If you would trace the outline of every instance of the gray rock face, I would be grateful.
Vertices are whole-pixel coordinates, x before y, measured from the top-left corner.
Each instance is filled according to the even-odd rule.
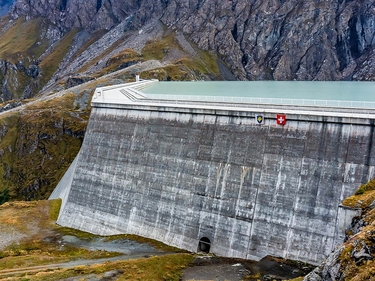
[[[174,108],[170,113],[165,107],[157,111],[123,109],[119,108],[93,108],[84,142],[73,171],[64,178],[70,192],[58,219],[59,224],[99,234],[133,233],[162,241],[168,244],[196,252],[202,236],[210,240],[212,253],[223,256],[258,259],[267,255],[281,256],[314,264],[320,263],[341,242],[337,230],[342,218],[338,206],[341,200],[349,195],[363,182],[374,176],[374,152],[371,147],[374,134],[364,120],[319,117],[296,115],[288,116],[288,126],[276,126],[273,113],[266,116],[267,123],[263,126],[255,125],[253,112],[210,112],[206,109],[204,114],[189,108],[189,113],[183,113]],[[362,151],[369,150],[370,162],[365,162]]]
[[[375,30],[375,1],[298,1],[294,0],[284,1],[278,0],[256,1],[240,0],[226,1],[214,0],[164,1],[160,0],[124,1],[96,1],[92,0],[78,1],[55,0],[51,1],[34,1],[18,0],[11,12],[14,19],[25,14],[28,18],[39,16],[47,17],[63,30],[79,27],[92,30],[109,29],[132,16],[131,26],[140,27],[152,19],[160,19],[167,26],[175,30],[181,31],[204,50],[215,50],[239,79],[260,80],[266,79],[283,80],[374,80],[374,64],[368,63],[374,60]]]
[[[63,30],[69,30],[74,27],[78,27],[91,30],[110,29],[132,15],[137,12],[138,19],[143,23],[150,19],[154,12],[161,13],[162,11],[159,1],[147,1],[138,1],[134,0],[128,1],[111,1],[107,0],[99,1],[94,0],[82,1],[53,0],[51,1],[38,1],[18,0],[11,11],[12,16],[16,18],[25,14],[28,18],[32,18],[40,16],[45,17],[58,26]]]
[[[304,281],[337,281],[350,280],[353,275],[357,272],[361,272],[363,269],[367,272],[368,268],[365,265],[369,262],[374,260],[374,248],[372,243],[374,242],[374,231],[366,227],[371,224],[372,219],[367,218],[371,217],[375,206],[375,200],[367,208],[359,209],[359,212],[352,221],[349,231],[346,236],[346,242],[332,252],[323,263],[304,278]],[[371,273],[367,273],[361,280],[371,280]]]
[[[19,98],[23,99],[32,97],[32,91],[33,83],[37,83],[36,80],[40,73],[38,62],[34,62],[27,67],[26,67],[21,60],[14,64],[10,62],[6,61],[0,60],[0,78],[2,81],[2,87],[0,93],[0,103],[3,102]],[[20,74],[26,75],[31,78],[31,82],[25,87],[22,95],[17,96],[10,90],[12,89],[22,86],[22,81],[20,81]]]
[[[245,78],[253,80],[260,79],[291,80],[340,80],[351,74],[356,66],[356,59],[373,48],[374,44],[374,22],[375,18],[374,1],[357,1],[345,2],[339,1],[318,2],[312,1],[240,1],[204,1],[201,6],[177,7],[170,5],[162,19],[169,26],[176,26],[188,34],[202,49],[216,49],[224,57],[229,65],[234,66],[238,74],[243,73]]]

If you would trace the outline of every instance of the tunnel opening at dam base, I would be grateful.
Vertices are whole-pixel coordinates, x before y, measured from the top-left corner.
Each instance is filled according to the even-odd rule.
[[[210,251],[211,246],[211,242],[209,238],[205,237],[202,237],[199,242],[198,247],[198,252],[200,252],[209,253]]]

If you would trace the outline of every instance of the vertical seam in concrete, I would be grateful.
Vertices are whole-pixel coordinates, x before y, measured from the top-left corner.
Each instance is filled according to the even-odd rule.
[[[345,185],[345,180],[346,166],[348,162],[348,160],[347,162],[349,150],[350,144],[350,140],[352,133],[353,126],[354,125],[350,124],[350,130],[348,135],[348,139],[346,149],[346,153],[345,158],[343,162],[344,166],[344,174],[342,175],[341,186],[340,201],[344,200],[343,195],[344,197]],[[339,222],[338,221],[339,213],[339,209],[340,207],[338,205],[337,209],[335,223],[335,231],[333,239],[333,248],[335,247],[337,239],[338,233],[338,226]]]
[[[373,144],[374,130],[374,120],[370,120],[370,136],[365,158],[364,161],[364,169],[362,177],[362,183],[365,183],[369,181],[369,170],[371,154]]]
[[[254,203],[253,213],[250,230],[249,236],[249,240],[247,248],[247,257],[249,254],[249,250],[250,244],[252,240],[254,226],[256,213],[257,207],[257,200],[260,187],[264,162],[264,158],[266,147],[267,140],[267,136],[269,135],[270,128],[270,124],[268,124],[268,131],[264,140],[263,151],[262,156],[263,154],[261,165],[261,172],[259,182],[256,193]]]
[[[316,207],[316,199],[319,193],[319,188],[321,187],[321,183],[322,177],[321,178],[322,170],[322,166],[326,161],[322,155],[324,154],[324,150],[327,145],[326,140],[325,138],[321,138],[319,143],[318,152],[318,156],[317,161],[319,165],[318,166],[316,171],[315,171],[318,176],[318,181],[313,183],[318,187],[313,189],[317,191],[314,195],[315,199],[313,205],[314,211]],[[328,127],[327,129],[327,124],[326,120],[323,120],[322,125],[322,134],[324,137],[327,133]]]
[[[223,176],[221,186],[220,196],[218,200],[219,200],[219,206],[218,211],[216,217],[216,222],[213,236],[214,236],[215,239],[220,228],[218,226],[222,217],[221,215],[222,209],[223,200],[223,196],[226,184],[226,182],[228,175],[230,172],[230,165],[228,162],[224,167]]]
[[[234,219],[231,230],[230,247],[232,250],[233,248],[235,231],[235,227],[236,227],[238,222],[237,218],[238,214],[238,207],[239,209],[241,195],[244,182],[246,176],[248,171],[248,167],[244,166],[241,166],[240,169],[241,169],[240,182],[240,186],[238,192],[237,198],[234,210]]]
[[[202,237],[202,235],[208,235],[208,233],[205,233],[201,234],[202,215],[202,209],[204,214],[205,213],[207,212],[204,210],[207,203],[209,191],[209,186],[211,181],[211,177],[212,171],[209,167],[209,172],[205,188],[205,195],[202,201],[202,206],[199,212],[198,230],[197,232],[198,238],[197,236],[198,242]],[[218,121],[218,117],[216,114],[212,123],[214,125],[212,129],[212,137],[213,147],[215,142],[215,138],[216,126]],[[214,235],[209,235],[211,239],[211,249],[214,249]],[[217,186],[216,185],[215,188],[215,192],[214,196],[216,197],[216,190]],[[211,151],[211,157],[210,161],[212,161],[212,148]],[[199,143],[198,146],[197,155],[199,152]],[[217,178],[217,174],[216,172],[216,176]],[[190,118],[189,123],[191,120]],[[217,181],[216,184],[217,185]]]
[[[287,247],[284,256],[284,258],[288,258],[288,255],[290,247],[292,243],[291,239],[293,222],[295,217],[296,210],[298,203],[298,198],[299,192],[301,185],[301,179],[303,166],[304,160],[306,158],[304,158],[306,146],[306,139],[304,142],[303,156],[301,158],[300,172],[299,175],[297,189],[295,193],[293,206],[291,219],[289,221],[288,226],[287,243]]]
[[[329,249],[329,253],[330,252],[334,249],[335,245],[336,236],[337,228],[338,213],[339,207],[337,206],[336,210],[336,214],[334,218],[335,222],[334,224],[335,228],[333,231],[333,236],[332,233],[329,233],[325,238],[326,239],[326,243],[324,243],[328,248],[329,246],[328,238],[329,236],[328,235],[332,235],[332,239],[331,248]],[[342,141],[343,135],[343,131],[345,124],[341,123],[339,129],[340,129],[338,133],[339,138],[337,139],[340,141],[339,145],[336,145],[335,148],[336,148],[335,155],[337,155],[337,159],[336,160],[338,164],[339,162],[339,151]],[[334,167],[332,166],[331,165],[331,170],[329,174],[332,175]],[[343,188],[341,186],[341,190],[340,199],[342,196],[342,192]],[[331,181],[331,186],[332,184],[332,179]]]
[[[354,125],[350,124],[350,128],[349,135],[347,143],[345,159],[344,163],[345,167],[345,169],[344,173],[342,177],[342,184],[343,186],[345,182],[346,170],[347,172],[348,158],[350,143],[350,141],[352,133],[353,126]],[[343,197],[342,193],[340,198],[343,199]]]

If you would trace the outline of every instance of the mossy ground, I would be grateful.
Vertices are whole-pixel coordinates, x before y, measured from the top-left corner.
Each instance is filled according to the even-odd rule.
[[[24,18],[19,18],[12,26],[1,35],[0,46],[0,59],[8,63],[7,68],[1,78],[1,81],[6,80],[6,85],[11,94],[12,99],[19,99],[24,98],[25,91],[30,92],[33,97],[45,84],[50,78],[67,52],[76,31],[72,31],[60,42],[56,44],[56,48],[47,56],[42,56],[50,46],[52,42],[45,35],[50,25],[43,18],[37,18],[26,21]],[[27,70],[31,64],[40,66],[40,73],[36,77],[29,74]],[[31,94],[25,94],[28,96]]]
[[[304,277],[300,277],[296,278],[288,280],[289,281],[303,281]]]
[[[368,183],[364,184],[361,185],[355,193],[355,194],[345,199],[342,203],[345,206],[358,208],[362,208],[362,209],[366,208],[374,201],[375,195],[375,179],[371,179]]]
[[[142,77],[143,77],[161,80],[181,81],[188,80],[204,80],[210,77],[214,79],[219,79],[219,70],[216,57],[214,53],[207,51],[200,50],[195,44],[191,43],[191,45],[196,51],[196,56],[192,56],[187,54],[178,56],[168,65],[164,66],[164,67],[148,71],[142,72]],[[149,60],[156,60],[163,61],[171,50],[176,49],[183,54],[183,50],[177,41],[173,33],[166,33],[166,35],[160,39],[150,40],[142,50],[141,55],[144,61]]]
[[[348,240],[343,244],[340,256],[340,264],[341,280],[348,281],[364,281],[375,280],[375,208],[371,207],[372,203],[375,202],[375,179],[372,179],[366,184],[361,185],[354,195],[349,197],[343,201],[343,205],[363,209],[363,215],[359,218],[364,225],[360,231],[356,234],[348,233]],[[355,253],[365,248],[369,250],[369,256],[365,256],[362,258],[356,258]]]
[[[102,280],[106,280],[104,277],[110,273],[117,275],[115,280],[119,281],[124,280],[155,281],[176,281],[181,280],[182,272],[189,264],[193,260],[193,256],[189,254],[173,254],[175,255],[170,255],[154,257],[150,257],[146,259],[139,259],[124,261],[109,262],[104,264],[79,266],[69,269],[60,269],[43,271],[33,274],[22,274],[6,279],[9,280],[18,280],[43,281],[60,280],[68,278],[77,277],[81,280],[92,280],[92,278],[103,278]]]
[[[98,73],[95,76],[99,77],[104,75],[115,71],[137,63],[144,61],[144,60],[141,55],[138,54],[138,53],[131,49],[125,49],[119,53],[109,58],[107,62],[107,67],[102,70]]]
[[[52,191],[77,154],[83,139],[88,117],[88,112],[75,110],[74,103],[76,97],[72,92],[60,97],[31,104],[27,106],[21,111],[0,115],[0,126],[2,133],[0,139],[0,192],[9,191],[10,200],[27,200],[46,199]]]
[[[14,63],[24,56],[29,56],[35,59],[39,57],[48,46],[47,41],[41,40],[40,36],[41,26],[43,23],[41,18],[34,19],[27,21],[23,18],[19,18],[15,24],[3,34],[1,35],[0,48],[0,58],[5,59]]]

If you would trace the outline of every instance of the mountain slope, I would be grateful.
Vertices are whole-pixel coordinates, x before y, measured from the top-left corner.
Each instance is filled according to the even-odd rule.
[[[196,46],[182,35],[168,30],[159,20],[153,20],[139,30],[127,30],[130,21],[124,21],[109,31],[103,30],[93,32],[83,29],[75,28],[66,33],[59,31],[56,25],[43,18],[37,18],[26,21],[21,16],[12,25],[4,29],[0,42],[0,46],[6,47],[0,53],[0,85],[3,89],[0,93],[0,101],[6,102],[11,100],[30,98],[41,92],[48,94],[93,79],[120,69],[129,68],[127,77],[134,77],[135,72],[142,72],[142,77],[158,78],[162,80],[211,80],[235,79],[228,68],[220,61],[215,52],[203,51]],[[133,54],[129,56],[120,58],[124,53]],[[219,72],[218,62],[224,72]]]
[[[260,80],[375,80],[375,18],[375,0],[337,1],[320,2],[312,1],[278,0],[256,1],[235,0],[231,1],[201,0],[180,1],[162,0],[152,1],[148,0],[119,2],[90,0],[82,2],[61,0],[43,1],[16,0],[8,15],[0,23],[0,65],[1,101],[33,97],[43,89],[50,91],[69,87],[72,76],[80,76],[85,81],[109,72],[134,65],[129,74],[145,70],[144,77],[151,75],[163,80],[231,80],[235,79]],[[143,53],[143,47],[170,35],[175,38],[171,46],[163,46],[165,54],[156,58]],[[129,49],[138,54],[140,58],[128,60],[123,64],[111,66],[111,58]],[[145,67],[144,62],[151,60]],[[79,83],[76,78],[72,83]]]
[[[123,26],[124,30],[140,29],[152,20],[159,19],[167,28],[184,34],[188,40],[192,40],[199,48],[216,52],[238,79],[313,80],[374,80],[374,68],[368,65],[366,74],[362,73],[363,61],[373,60],[375,39],[375,1],[344,1],[340,0],[324,2],[291,0],[287,1],[276,0],[258,1],[236,0],[230,1],[208,0],[173,1],[163,0],[152,1],[148,0],[119,2],[90,0],[82,2],[56,0],[37,5],[25,0],[18,0],[10,14],[15,19],[21,16],[32,18],[42,16],[47,18],[61,30],[66,31],[76,27],[94,31],[105,29],[109,30],[121,23],[128,22]]]
[[[141,78],[156,78],[162,80],[211,80],[256,79],[337,80],[344,79],[375,80],[375,63],[375,0],[363,1],[331,1],[327,2],[305,1],[246,1],[242,0],[224,1],[213,0],[199,1],[142,0],[121,2],[88,0],[83,2],[58,0],[44,1],[17,0],[7,16],[0,20],[0,96],[0,112],[27,102],[29,98],[44,97],[83,83],[85,88],[74,90],[70,102],[62,102],[66,106],[55,110],[45,106],[37,109],[41,112],[38,118],[17,116],[15,123],[4,121],[1,145],[7,160],[0,161],[4,179],[0,191],[10,190],[11,198],[45,198],[56,184],[58,179],[39,167],[47,159],[52,158],[51,163],[58,163],[67,158],[56,146],[60,143],[51,141],[49,151],[55,151],[53,157],[40,144],[39,138],[44,135],[45,127],[58,132],[59,139],[73,147],[71,151],[78,151],[89,111],[86,105],[94,88],[99,85],[98,80],[113,83],[131,80],[135,73],[141,73]],[[66,131],[61,129],[59,118],[80,124],[73,135],[66,136]],[[42,154],[33,172],[24,168],[26,162],[37,156],[32,153]],[[49,123],[45,119],[49,109],[53,113],[54,121]],[[58,170],[60,174],[74,157],[72,152],[68,158],[65,166]],[[105,77],[116,72],[116,80]],[[36,185],[38,192],[31,192]],[[11,127],[14,131],[10,137]]]

